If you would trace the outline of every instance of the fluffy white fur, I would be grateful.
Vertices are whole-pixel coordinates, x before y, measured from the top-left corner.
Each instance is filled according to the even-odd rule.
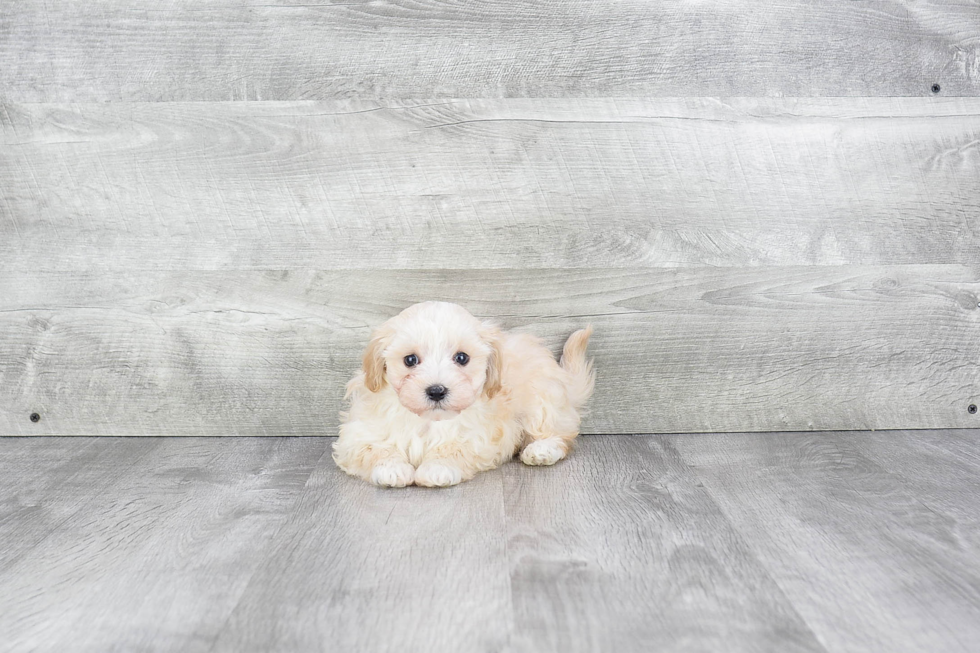
[[[521,460],[528,465],[552,465],[566,456],[579,429],[581,409],[593,392],[594,373],[585,353],[592,327],[574,332],[566,342],[560,364],[534,336],[503,332],[489,323],[479,321],[457,304],[427,301],[410,307],[375,330],[363,356],[363,368],[346,386],[351,410],[341,414],[340,436],[333,449],[334,461],[346,472],[380,486],[451,486],[471,478],[478,472],[493,469],[521,450]],[[443,400],[435,402],[426,393],[426,389],[439,384],[449,391]],[[464,365],[453,359],[461,352],[469,357]],[[409,367],[405,358],[413,354],[419,362]]]

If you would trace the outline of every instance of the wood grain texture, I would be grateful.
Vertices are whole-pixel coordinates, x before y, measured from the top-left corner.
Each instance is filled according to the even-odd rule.
[[[783,595],[666,438],[610,438],[598,436],[581,440],[579,450],[555,467],[538,469],[516,464],[503,467],[515,618],[513,650],[530,652],[553,651],[699,650],[706,651],[821,651],[825,650]]]
[[[290,519],[275,537],[275,554],[264,559],[217,638],[212,651],[420,651],[443,652],[504,650],[513,625],[500,473],[480,475],[472,481],[443,491],[414,487],[392,492],[347,476],[327,456],[320,461]]]
[[[960,263],[980,266],[980,192],[980,99],[698,99],[536,100],[373,102],[0,105],[0,271],[175,269],[347,269],[648,267]]]
[[[0,572],[0,626],[6,650],[132,651],[137,650],[207,651],[213,643],[318,459],[324,454],[326,442],[313,439],[101,439],[96,446],[119,451],[111,483],[76,484],[77,510],[40,541],[30,536],[31,518],[13,514],[11,530],[3,533],[4,545],[26,549]],[[92,477],[101,467],[79,455],[45,466],[6,464],[9,451],[17,452],[26,440],[0,440],[6,475],[27,484],[58,475],[59,467],[75,467],[77,477]],[[60,492],[38,492],[35,501],[40,512],[55,511],[63,501]],[[141,444],[148,454],[134,461],[126,452]]]
[[[49,445],[44,438],[4,442],[0,449],[0,548],[0,573],[17,563],[25,553],[31,551],[85,508],[87,498],[106,490],[139,463],[159,449],[161,441],[132,438],[126,440],[82,438],[70,439],[56,438]]]
[[[968,427],[978,423],[966,406],[980,402],[980,309],[980,274],[966,265],[854,266],[730,269],[406,271],[315,271],[18,273],[1,275],[0,434],[215,435],[332,435],[335,431],[344,382],[356,371],[371,328],[415,301],[460,299],[475,315],[542,336],[555,352],[571,331],[591,322],[597,330],[589,349],[595,356],[599,382],[583,430],[588,433]],[[34,410],[43,416],[37,425],[27,419]]]
[[[976,536],[976,517],[967,519],[920,496],[922,484],[887,471],[891,463],[861,453],[863,436],[853,437],[845,434],[795,435],[787,447],[784,434],[679,436],[674,442],[684,460],[694,467],[711,495],[747,543],[765,562],[775,581],[819,639],[831,650],[974,651],[980,634],[980,551]],[[905,458],[907,466],[917,464],[917,448],[905,448],[915,437],[906,435],[884,442],[889,434],[871,435],[894,458]],[[976,458],[957,463],[955,450],[947,449],[940,455],[944,465],[970,465],[977,476]],[[952,491],[969,494],[976,489],[972,484],[953,483]],[[974,450],[978,441],[975,429],[967,434]]]
[[[890,473],[901,477],[904,483],[913,489],[918,501],[938,513],[944,514],[959,549],[980,557],[980,514],[977,510],[976,496],[980,493],[980,475],[976,472],[980,461],[977,433],[971,430],[926,431],[875,432],[859,439],[846,440],[849,450],[874,461]]]
[[[530,469],[515,461],[450,490],[381,490],[340,473],[326,454],[332,438],[0,438],[0,484],[31,509],[5,512],[0,544],[20,550],[17,560],[0,568],[0,631],[8,650],[205,652],[381,651],[476,652],[676,651],[798,651],[859,653],[975,650],[980,620],[980,554],[975,505],[980,501],[980,430],[584,437],[568,459],[551,468]],[[112,482],[74,484],[75,510],[36,539],[37,514],[59,515],[65,508],[66,479],[96,478],[107,471],[115,448],[119,455]]]
[[[724,0],[691,3],[639,0],[466,1],[402,0],[308,3],[299,1],[173,0],[148,7],[139,0],[114,0],[96,3],[5,2],[0,13],[0,86],[9,100],[30,101],[306,100],[336,98],[674,96],[919,96],[938,81],[947,94],[980,94],[980,16],[973,2],[838,1],[822,3],[793,0],[756,2]]]

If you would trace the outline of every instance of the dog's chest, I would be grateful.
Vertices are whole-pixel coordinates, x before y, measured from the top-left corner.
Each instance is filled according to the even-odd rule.
[[[410,463],[415,466],[419,465],[429,451],[458,438],[459,425],[454,419],[440,422],[427,422],[417,429],[410,433],[408,437],[400,444]]]
[[[417,467],[421,462],[424,456],[426,447],[424,439],[430,427],[427,425],[422,428],[420,432],[414,434],[410,439],[406,448],[406,453],[409,460],[410,464]]]

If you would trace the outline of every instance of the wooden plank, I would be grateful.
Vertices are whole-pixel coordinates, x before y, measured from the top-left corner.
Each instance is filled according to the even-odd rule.
[[[4,646],[12,650],[62,650],[85,651],[128,650],[207,651],[257,567],[265,560],[264,553],[326,446],[321,439],[156,439],[153,454],[135,462],[124,455],[118,459],[118,469],[126,471],[108,486],[78,487],[80,510],[0,573],[0,632],[4,632]],[[14,476],[30,481],[36,472],[28,467],[8,470]],[[81,457],[72,462],[83,476],[95,473]],[[40,497],[41,506],[62,500],[56,495]],[[124,449],[132,446],[125,441],[111,440]],[[20,533],[15,527],[10,534],[15,544]],[[20,515],[12,521],[30,526]]]
[[[2,513],[2,548],[30,545],[0,572],[0,629],[10,650],[291,651],[653,651],[972,651],[980,633],[980,542],[976,530],[980,429],[954,431],[584,437],[568,459],[551,468],[528,468],[515,461],[450,490],[380,490],[339,472],[326,454],[332,439],[153,438],[149,439],[0,438],[0,487],[26,509]],[[70,485],[76,508],[39,540],[33,538],[38,513],[63,511]],[[98,483],[99,472],[115,475],[110,483]]]
[[[432,101],[380,104],[376,102],[3,105],[0,109],[0,270],[277,269],[569,268],[952,263],[979,264],[980,237],[974,225],[980,209],[980,99],[696,99]]]
[[[32,438],[28,439],[0,438],[0,543],[0,572],[7,569],[80,511],[89,497],[105,490],[145,457],[153,453],[160,445],[160,439]]]
[[[858,438],[840,438],[836,444],[848,455],[859,455],[874,461],[891,474],[900,478],[914,493],[919,502],[944,518],[949,539],[958,549],[969,552],[980,561],[980,514],[977,510],[977,499],[980,495],[980,429],[933,431],[892,431],[865,434]]]
[[[954,95],[980,94],[979,16],[973,3],[877,1],[867,0],[816,3],[800,0],[757,2],[721,0],[693,3],[639,0],[575,0],[496,2],[438,2],[431,0],[308,3],[297,0],[208,0],[172,0],[149,9],[139,0],[115,0],[97,3],[6,2],[0,14],[0,86],[9,99],[24,101],[155,101],[291,100],[348,97],[411,98],[425,97],[768,96],[926,96],[933,82]]]
[[[824,651],[822,647],[756,558],[666,438],[586,437],[569,459],[552,468],[535,469],[515,464],[504,467],[505,491],[516,633],[513,651]]]
[[[443,652],[504,650],[513,626],[500,472],[482,475],[460,486],[441,490],[413,487],[397,490],[381,489],[347,476],[326,457],[319,463],[289,521],[274,538],[273,552],[255,574],[215,641],[212,651],[420,651]]]
[[[980,543],[959,527],[975,528],[975,519],[965,524],[956,515],[920,501],[919,486],[889,472],[872,457],[864,456],[849,443],[865,438],[866,434],[826,434],[814,435],[760,434],[689,436],[673,440],[684,461],[694,466],[706,489],[751,548],[757,553],[791,603],[829,650],[917,652],[926,650],[973,651],[980,635]],[[970,492],[968,485],[957,489]]]
[[[591,322],[597,330],[589,349],[595,356],[599,382],[583,429],[585,433],[918,428],[975,426],[980,416],[967,413],[968,403],[980,403],[979,271],[959,265],[716,269],[412,271],[295,271],[75,273],[16,273],[1,275],[0,434],[220,435],[334,435],[343,386],[356,370],[371,327],[420,299],[463,300],[473,314],[542,336],[555,351],[571,331]],[[37,424],[27,418],[35,410],[43,416]]]

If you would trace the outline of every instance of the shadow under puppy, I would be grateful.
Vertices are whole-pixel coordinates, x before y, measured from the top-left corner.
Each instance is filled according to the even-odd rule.
[[[551,465],[565,457],[578,433],[581,408],[592,394],[594,383],[592,363],[585,358],[591,327],[576,331],[567,339],[559,365],[537,338],[526,334],[507,333],[474,317],[459,305],[443,302],[425,302],[411,306],[375,330],[363,356],[363,368],[346,386],[351,410],[341,414],[340,436],[333,449],[333,459],[343,471],[380,486],[451,486],[473,477],[476,473],[495,468],[521,450],[521,460],[528,465]]]

